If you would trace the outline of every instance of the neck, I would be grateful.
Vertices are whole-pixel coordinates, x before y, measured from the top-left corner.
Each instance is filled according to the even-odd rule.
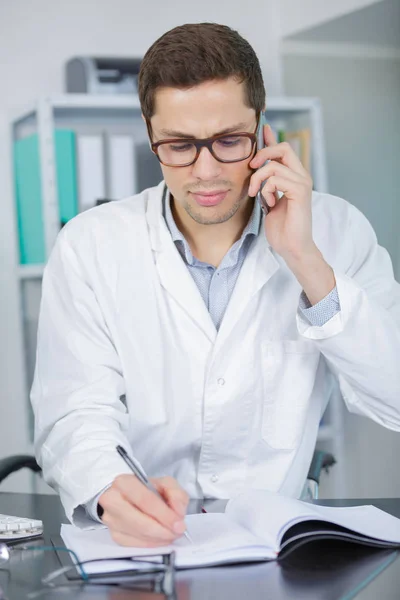
[[[178,227],[187,241],[194,256],[199,260],[213,265],[217,267],[220,263],[225,255],[236,241],[239,240],[245,228],[248,223],[254,207],[254,199],[249,197],[243,203],[234,216],[223,223],[203,225],[198,223],[171,197],[171,208],[173,216]]]

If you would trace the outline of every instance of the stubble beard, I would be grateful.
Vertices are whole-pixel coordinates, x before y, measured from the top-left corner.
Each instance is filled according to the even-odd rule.
[[[242,189],[239,197],[227,212],[226,212],[212,216],[207,216],[197,211],[196,207],[185,201],[182,206],[189,216],[197,223],[203,225],[212,225],[221,224],[227,221],[233,217],[242,205],[244,200],[248,197],[248,182],[245,182]],[[214,207],[209,207],[209,211]]]

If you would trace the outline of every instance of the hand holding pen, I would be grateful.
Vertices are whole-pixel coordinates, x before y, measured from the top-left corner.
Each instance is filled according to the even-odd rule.
[[[104,510],[101,520],[108,526],[112,537],[119,545],[141,547],[152,547],[167,546],[186,532],[186,526],[184,520],[189,499],[187,494],[172,477],[165,477],[153,479],[154,485],[123,449],[117,451],[135,474],[130,461],[139,474],[135,478],[130,475],[121,475],[116,477],[112,485],[99,497],[99,504]],[[128,462],[124,456],[124,452],[128,458]]]
[[[122,446],[118,445],[116,448],[118,452],[125,462],[131,469],[134,474],[136,475],[143,485],[144,485],[157,496],[165,502],[161,495],[148,478],[145,472],[135,463],[134,463],[125,450]],[[188,540],[192,541],[186,529],[183,533]]]

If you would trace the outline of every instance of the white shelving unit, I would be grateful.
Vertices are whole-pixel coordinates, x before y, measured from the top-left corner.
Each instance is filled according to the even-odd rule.
[[[11,138],[13,142],[34,132],[38,132],[40,153],[44,229],[46,253],[48,257],[59,232],[60,224],[57,191],[54,138],[53,133],[55,128],[69,127],[78,130],[89,128],[96,129],[118,128],[122,131],[127,129],[145,135],[145,126],[142,120],[138,97],[133,95],[115,96],[78,95],[70,94],[42,98],[34,105],[13,119],[11,125]],[[327,174],[322,112],[319,98],[289,97],[275,97],[267,99],[266,119],[277,128],[298,129],[304,127],[311,127],[311,164],[315,190],[323,192],[328,190]],[[344,462],[342,427],[342,404],[339,397],[334,397],[331,401],[327,411],[327,420],[321,425],[318,438],[320,444],[335,455],[339,464],[331,473],[336,495],[345,497],[345,492],[341,466]],[[22,319],[26,326],[26,316],[28,311],[32,320],[32,302],[29,304],[29,286],[35,285],[40,287],[44,265],[19,265],[16,273],[21,294]],[[27,398],[31,382],[32,373],[27,367],[26,374]]]

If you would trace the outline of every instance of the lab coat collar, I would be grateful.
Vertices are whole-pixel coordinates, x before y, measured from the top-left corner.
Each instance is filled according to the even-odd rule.
[[[150,192],[146,212],[146,217],[149,229],[151,247],[154,253],[154,259],[161,285],[172,298],[179,304],[202,331],[209,341],[213,343],[217,335],[217,331],[211,317],[199,291],[172,238],[163,216],[162,206],[164,194],[168,194],[165,183],[161,182],[158,187]]]
[[[162,182],[150,194],[146,210],[146,217],[149,229],[151,247],[154,253],[155,261],[161,284],[165,289],[185,311],[213,344],[218,341],[216,349],[229,334],[250,301],[261,289],[279,268],[279,264],[266,238],[264,227],[264,218],[258,234],[250,248],[243,264],[225,314],[218,333],[196,284],[176,247],[163,217],[162,210],[163,195],[167,193],[166,183]]]

